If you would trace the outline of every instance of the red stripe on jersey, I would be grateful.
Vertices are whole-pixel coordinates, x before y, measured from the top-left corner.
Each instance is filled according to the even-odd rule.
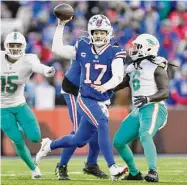
[[[125,55],[126,57],[126,53],[122,52],[118,53],[117,52],[115,56],[121,55]]]
[[[119,51],[121,52],[117,52],[116,55],[121,54],[125,54],[126,56],[126,51]]]
[[[69,93],[71,104],[73,116],[73,120],[74,124],[73,122],[74,131],[76,132],[78,128],[77,114],[77,110],[76,103],[74,95],[70,94]]]
[[[117,58],[121,57],[122,58],[126,58],[126,55],[116,55],[115,58]]]
[[[98,126],[98,124],[96,120],[92,114],[86,106],[81,99],[81,97],[79,97],[78,100],[78,102],[83,111],[85,112],[92,121],[97,128]]]

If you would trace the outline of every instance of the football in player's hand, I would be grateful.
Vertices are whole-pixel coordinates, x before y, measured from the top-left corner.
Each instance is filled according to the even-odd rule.
[[[54,8],[54,13],[56,17],[63,21],[66,20],[72,19],[71,18],[74,14],[74,10],[69,4],[63,3],[58,5]]]

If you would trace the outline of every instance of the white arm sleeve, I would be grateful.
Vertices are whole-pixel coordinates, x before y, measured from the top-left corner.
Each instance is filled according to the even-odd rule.
[[[63,58],[69,59],[72,60],[76,59],[76,50],[74,46],[68,45],[63,45],[63,37],[64,25],[58,25],[56,28],[56,30],[53,38],[52,47],[52,51],[56,54],[62,57]]]
[[[113,75],[111,79],[103,85],[107,90],[115,88],[118,84],[122,82],[124,75],[124,68],[123,59],[121,58],[117,58],[113,60],[111,65],[112,71],[112,75]]]
[[[38,73],[44,75],[45,77],[44,72],[45,71],[49,69],[51,68],[43,64],[39,63],[34,63],[32,66],[32,72]]]

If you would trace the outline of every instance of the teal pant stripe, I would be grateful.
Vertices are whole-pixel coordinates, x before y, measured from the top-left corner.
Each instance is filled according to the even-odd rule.
[[[166,107],[162,104],[160,104],[159,107],[159,109],[156,120],[156,125],[152,133],[151,134],[153,137],[157,132],[157,131],[164,127],[166,125],[167,121],[168,114],[167,111]]]
[[[150,127],[148,133],[151,134],[152,134],[153,130],[155,129],[156,123],[157,118],[159,110],[159,104],[154,104],[154,108],[152,114],[152,118]]]
[[[151,103],[139,109],[139,114],[138,114],[140,126],[139,131],[139,133],[145,132],[146,131],[153,136],[154,136],[159,129],[161,127],[166,123],[167,117],[167,110],[165,106],[163,104],[159,103]]]
[[[147,160],[149,170],[150,169],[156,170],[156,149],[153,141],[153,137],[160,128],[166,123],[167,117],[167,110],[165,106],[163,104],[159,103],[151,103],[146,105],[139,109],[134,109],[123,121],[119,129],[115,135],[114,138],[113,142],[115,147],[119,153],[120,155],[127,164],[129,168],[130,173],[134,175],[136,175],[139,171],[136,166],[135,163],[132,152],[128,146],[128,143],[139,137],[144,150],[144,154]]]

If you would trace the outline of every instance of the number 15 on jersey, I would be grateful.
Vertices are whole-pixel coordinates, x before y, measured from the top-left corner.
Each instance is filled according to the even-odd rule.
[[[1,76],[1,92],[14,93],[17,89],[18,85],[12,82],[13,80],[17,80],[18,78],[18,76]]]

